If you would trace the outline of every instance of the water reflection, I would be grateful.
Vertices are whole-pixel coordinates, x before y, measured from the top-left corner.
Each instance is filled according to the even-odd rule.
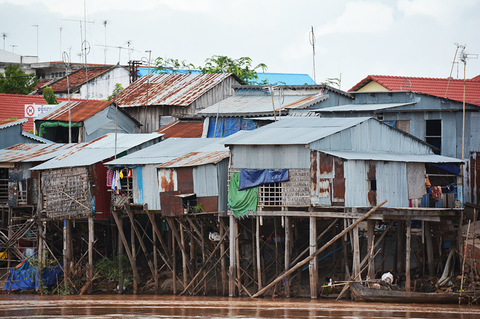
[[[2,295],[0,299],[0,317],[29,318],[145,318],[242,318],[249,319],[272,318],[306,318],[310,319],[319,318],[347,319],[382,318],[410,318],[414,319],[439,318],[458,318],[467,319],[480,318],[480,307],[476,306],[380,304],[370,303],[334,302],[322,300],[298,299],[259,299],[237,298],[197,297],[111,295],[87,296],[71,296],[67,297],[55,296],[13,295]]]

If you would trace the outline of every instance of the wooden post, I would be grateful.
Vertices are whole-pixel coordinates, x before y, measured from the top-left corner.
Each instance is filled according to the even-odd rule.
[[[235,264],[236,258],[236,248],[235,250],[236,244],[235,246],[236,238],[236,220],[234,216],[230,214],[229,218],[230,236],[229,235],[230,245],[230,257],[229,255],[230,260],[229,271],[229,297],[234,297],[235,295],[235,291],[236,279],[235,270],[236,262]]]
[[[170,227],[171,236],[172,256],[172,281],[173,279],[172,286],[172,290],[174,295],[178,294],[177,293],[177,287],[176,285],[177,281],[176,256],[175,237],[174,232],[170,223],[168,223]],[[167,221],[169,221],[168,218]]]
[[[397,233],[396,250],[397,248],[396,254],[397,258],[396,259],[396,269],[399,276],[403,271],[403,262],[405,254],[404,253],[404,224],[402,220],[398,220],[397,223]]]
[[[373,255],[371,253],[374,249],[374,231],[375,221],[373,220],[367,220],[367,237],[368,241],[367,248],[367,255],[371,255],[370,256],[371,259]],[[368,268],[368,276],[370,280],[376,279],[375,278],[375,265],[374,260],[371,260],[369,265]]]
[[[261,259],[261,255],[260,250],[261,252],[260,241],[260,217],[256,217],[256,244],[256,253],[257,259],[256,257],[257,267],[258,286],[258,290],[261,290],[263,285],[262,284],[262,276]]]
[[[206,248],[204,236],[204,226],[203,221],[199,221],[201,222],[201,234],[202,252],[202,259],[203,267],[205,267],[206,267]],[[207,295],[207,282],[208,281],[204,280],[204,286],[203,284],[204,290],[204,295]],[[205,268],[204,268],[203,272],[204,278],[206,273],[206,272]],[[193,239],[192,240],[193,242]]]
[[[131,221],[130,225],[131,241],[131,247],[132,261],[135,265],[135,268],[137,268],[136,265],[136,243],[134,226],[134,222]],[[139,277],[134,276],[133,281],[133,294],[136,295],[138,291],[138,285]]]
[[[184,289],[186,287],[188,283],[187,274],[187,255],[185,250],[186,249],[182,250],[182,257],[183,277],[183,285]],[[180,232],[181,244],[184,248],[185,246],[185,239],[184,230],[181,224],[180,227]]]
[[[157,245],[156,233],[155,231],[154,224],[156,224],[154,220],[154,222],[152,225],[152,233],[153,249],[154,269],[154,282],[155,286],[154,289],[155,295],[158,295],[159,293],[158,271],[158,264]]]
[[[65,281],[64,279],[65,288],[68,292],[68,288],[70,280],[70,274],[72,259],[72,224],[71,220],[67,219],[65,220],[64,221],[64,252],[63,261],[64,275]]]
[[[330,246],[337,240],[343,236],[356,226],[362,221],[368,218],[370,215],[387,202],[385,199],[382,203],[373,208],[362,217],[358,219],[351,225],[338,234],[319,249],[313,254],[298,263],[293,267],[283,273],[271,282],[261,290],[252,296],[252,299],[264,294],[267,291],[274,285],[281,281],[284,278],[292,273],[297,270],[304,265],[309,262]]]
[[[348,257],[348,245],[347,247],[348,239],[348,233],[344,233],[346,234],[342,237],[343,255],[342,271],[344,275],[344,280],[349,282],[350,278],[349,264]],[[348,226],[348,220],[345,218],[343,219],[344,223],[344,231]]]
[[[94,225],[93,216],[89,216],[88,219],[88,231],[89,235],[88,240],[88,263],[87,272],[88,270],[87,279],[90,281],[94,280],[93,279],[93,253],[94,231]],[[89,294],[92,292],[93,282],[88,288],[88,292]]]
[[[354,278],[356,278],[356,280],[362,280],[362,278],[360,272],[360,252],[359,239],[359,235],[358,226],[357,226],[353,228],[352,233],[352,240],[351,240],[353,248],[353,264],[352,269]]]
[[[228,287],[228,279],[226,267],[226,262],[225,258],[226,257],[221,257],[221,267],[222,289],[222,295],[225,296],[227,295]],[[220,222],[220,234],[221,238],[223,238],[226,231],[225,221],[223,217],[218,217],[218,218]],[[223,240],[221,241],[220,252],[220,256],[224,256],[225,250],[225,241]]]
[[[291,251],[292,247],[291,232],[291,219],[289,216],[285,216],[285,268],[286,270],[290,268]],[[285,283],[285,293],[287,298],[291,298],[290,283],[290,278],[286,276]]]
[[[122,241],[123,227],[123,218],[114,218],[117,222],[118,236],[118,240],[117,244],[118,248],[118,253],[117,253],[119,265],[119,289],[118,293],[121,294],[123,293],[124,280],[123,273],[123,261],[124,245]]]
[[[410,257],[411,259],[411,220],[407,218],[406,225],[406,256],[405,261],[406,259],[405,274],[406,278],[405,287],[405,291],[410,293],[411,289],[411,280],[410,276],[411,264]]]
[[[318,284],[318,264],[316,258],[311,258],[309,267],[310,287],[310,293],[312,299],[317,299],[318,291],[317,282]],[[310,257],[314,256],[317,249],[316,230],[316,217],[310,216],[310,240],[309,238],[310,245]]]
[[[432,235],[430,223],[429,221],[425,221],[424,224],[426,249],[427,251],[427,260],[429,276],[430,276],[434,277],[435,273],[434,252],[432,239]]]
[[[237,290],[239,295],[242,290],[241,285],[242,287],[241,280],[241,276],[240,257],[240,253],[239,240],[236,236],[235,241],[235,248],[236,268],[236,272],[237,272],[236,276]],[[235,233],[237,237],[239,233],[238,221],[236,221],[235,224]]]

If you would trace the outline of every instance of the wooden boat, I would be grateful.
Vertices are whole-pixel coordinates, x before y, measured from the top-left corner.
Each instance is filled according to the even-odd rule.
[[[349,283],[352,296],[355,301],[374,302],[408,303],[458,303],[460,298],[464,301],[464,297],[459,295],[443,293],[430,293],[408,292],[399,291],[383,289],[369,288],[364,286],[357,282]]]

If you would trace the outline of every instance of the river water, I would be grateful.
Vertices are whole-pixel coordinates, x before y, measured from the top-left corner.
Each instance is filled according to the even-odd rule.
[[[280,299],[262,298],[258,299],[217,297],[198,297],[113,295],[71,296],[1,295],[0,300],[0,317],[5,318],[154,318],[247,318],[323,318],[346,319],[381,318],[452,318],[467,319],[480,318],[480,306],[438,305],[361,303],[342,301],[299,299]]]

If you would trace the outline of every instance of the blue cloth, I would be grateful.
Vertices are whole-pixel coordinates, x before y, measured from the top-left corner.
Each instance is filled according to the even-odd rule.
[[[253,120],[237,117],[232,118],[224,117],[210,117],[209,120],[208,132],[207,137],[210,138],[220,138],[229,136],[241,130],[253,130],[257,128],[257,127]]]
[[[243,190],[255,187],[266,184],[284,182],[289,180],[288,169],[284,169],[276,171],[269,169],[255,170],[241,169],[240,175],[239,190]]]
[[[14,269],[10,269],[7,281],[3,289],[5,291],[18,291],[39,290],[39,278],[41,277],[42,283],[42,287],[47,288],[51,288],[62,274],[63,272],[60,266],[53,267],[44,269],[40,276],[38,268],[30,264],[31,263],[26,259],[21,263]]]

